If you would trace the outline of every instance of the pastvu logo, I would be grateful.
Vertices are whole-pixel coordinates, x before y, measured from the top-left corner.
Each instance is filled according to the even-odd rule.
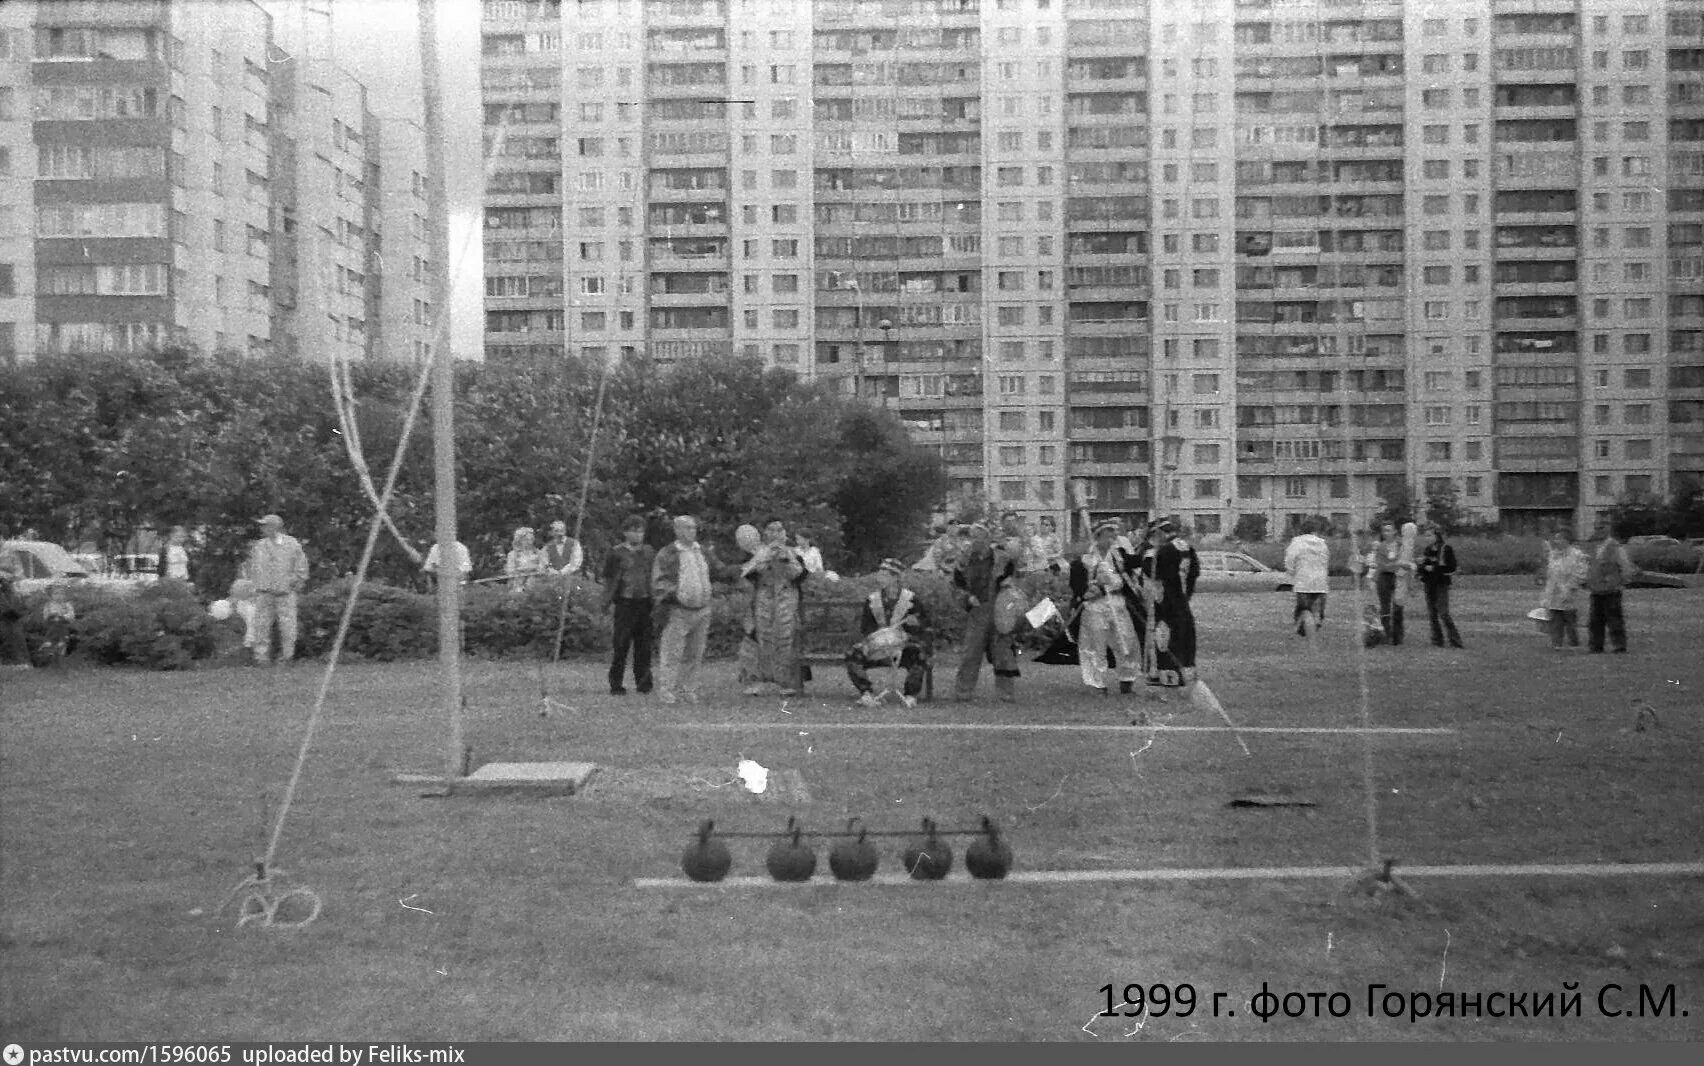
[[[3,1050],[3,1058],[6,1066],[17,1066],[24,1060],[24,1051],[21,1046],[15,1043],[8,1043]]]

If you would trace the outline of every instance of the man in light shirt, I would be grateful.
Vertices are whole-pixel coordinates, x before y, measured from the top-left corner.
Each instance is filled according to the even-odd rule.
[[[1311,517],[1301,523],[1299,534],[1291,540],[1285,552],[1284,567],[1292,577],[1295,596],[1294,616],[1298,635],[1311,636],[1323,622],[1329,582],[1329,547],[1317,533],[1317,521]]]
[[[675,541],[658,552],[652,571],[652,595],[661,632],[657,688],[662,703],[673,704],[684,694],[691,702],[698,702],[697,673],[703,659],[712,615],[713,579],[730,580],[729,569],[720,562],[712,547],[698,543],[698,522],[693,515],[678,515],[674,520]],[[731,569],[737,578],[738,566]]]
[[[278,658],[286,662],[293,660],[298,636],[298,597],[308,578],[309,567],[303,548],[297,539],[284,533],[282,518],[276,514],[269,514],[258,520],[263,536],[251,546],[248,558],[248,575],[254,586],[255,612],[254,661],[265,665],[271,658],[273,625],[277,625],[280,642]]]
[[[465,585],[470,579],[473,568],[470,552],[464,544],[457,540],[452,553],[454,567],[459,577],[459,583]],[[434,581],[434,587],[439,577],[439,570],[442,564],[439,544],[433,543],[422,565],[422,570]]]

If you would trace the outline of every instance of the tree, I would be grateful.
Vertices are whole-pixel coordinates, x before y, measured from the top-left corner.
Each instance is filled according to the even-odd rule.
[[[1264,541],[1268,534],[1269,520],[1267,515],[1255,513],[1245,513],[1238,516],[1232,535],[1235,540],[1248,543],[1258,543]]]
[[[1415,502],[1411,491],[1405,481],[1392,479],[1391,483],[1384,488],[1380,496],[1381,509],[1375,513],[1372,522],[1374,530],[1388,521],[1399,526],[1410,520],[1415,513]]]
[[[873,569],[884,557],[908,555],[914,548],[924,523],[946,490],[948,480],[939,454],[912,443],[900,418],[885,409],[858,407],[841,414],[837,435],[843,464],[833,502],[843,519],[845,549],[850,559],[862,569]]]
[[[1460,494],[1452,480],[1444,491],[1429,494],[1424,501],[1424,515],[1427,521],[1440,527],[1449,535],[1465,532],[1474,525],[1473,517],[1461,507]]]
[[[729,537],[737,524],[776,516],[811,529],[826,552],[861,566],[904,551],[944,487],[939,457],[912,444],[893,414],[844,399],[752,360],[709,360],[661,370],[554,360],[459,367],[456,405],[459,525],[478,569],[489,569],[506,549],[513,527],[581,519],[583,539],[593,556],[618,537],[621,519],[638,511],[697,512],[711,536]],[[9,534],[31,527],[46,539],[73,544],[91,534],[120,543],[143,522],[204,527],[207,538],[197,563],[206,589],[224,591],[263,514],[277,511],[307,548],[317,583],[355,568],[374,513],[355,470],[325,365],[164,352],[156,358],[121,355],[46,357],[25,366],[0,368],[0,529]],[[354,425],[376,491],[382,488],[418,380],[416,368],[375,363],[350,367]],[[421,553],[431,544],[434,504],[429,424],[417,415],[388,511],[404,537]],[[417,561],[385,534],[378,542],[368,575],[407,584],[418,574]],[[585,486],[584,518],[576,513]]]

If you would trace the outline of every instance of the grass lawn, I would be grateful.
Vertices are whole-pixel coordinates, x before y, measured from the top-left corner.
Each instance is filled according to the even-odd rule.
[[[1201,595],[1201,672],[1239,726],[1358,725],[1363,664],[1374,725],[1453,727],[1443,736],[1247,735],[1251,758],[1224,732],[837,732],[828,722],[1126,722],[1137,708],[1177,713],[1172,724],[1221,724],[1210,712],[1085,693],[1073,668],[1026,665],[1018,704],[935,702],[910,711],[851,707],[843,677],[821,668],[806,699],[741,699],[729,664],[714,664],[702,706],[605,696],[601,662],[561,663],[542,676],[565,710],[539,717],[540,672],[531,664],[467,664],[468,737],[477,761],[585,758],[610,770],[578,798],[428,798],[389,779],[393,768],[441,769],[445,734],[430,663],[341,666],[276,861],[325,899],[322,917],[299,931],[234,928],[235,904],[220,902],[264,849],[324,667],[208,669],[179,675],[79,668],[0,677],[0,1032],[15,1041],[126,1039],[1080,1039],[1698,1039],[1704,1036],[1704,887],[1695,878],[1414,878],[1419,897],[1369,896],[1328,880],[1107,884],[836,885],[822,862],[811,886],[635,889],[633,878],[679,875],[678,858],[701,817],[731,829],[778,830],[789,813],[822,830],[858,814],[874,827],[912,829],[922,815],[965,826],[985,811],[1007,830],[1019,870],[1367,864],[1363,743],[1373,752],[1379,850],[1403,864],[1696,861],[1703,857],[1704,588],[1628,594],[1631,655],[1554,653],[1523,617],[1537,597],[1529,579],[1468,578],[1455,592],[1465,652],[1431,647],[1416,603],[1404,647],[1357,650],[1349,592],[1334,593],[1326,633],[1311,650],[1289,632],[1287,595]],[[1579,1018],[1368,1018],[1366,990],[1559,993],[1578,982]],[[1099,1018],[1105,985],[1190,983],[1201,1001],[1192,1017]],[[1256,1019],[1247,1004],[1264,980],[1275,992],[1348,992],[1349,1017]],[[1610,981],[1628,989],[1607,1006],[1633,1008],[1638,985],[1676,988],[1674,1017],[1601,1017],[1595,993]],[[741,755],[808,789],[808,802],[753,796],[728,781]],[[1287,790],[1317,806],[1238,810],[1227,802],[1246,790]],[[732,840],[736,874],[762,874],[766,840]],[[1654,706],[1661,725],[1635,731],[1635,698]],[[786,728],[684,729],[702,722],[785,723]],[[883,872],[898,871],[901,840],[881,840]],[[951,655],[940,662],[936,687],[950,690]]]

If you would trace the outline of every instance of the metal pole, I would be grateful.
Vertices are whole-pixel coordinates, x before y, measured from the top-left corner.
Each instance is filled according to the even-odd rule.
[[[453,422],[454,364],[449,324],[450,306],[448,276],[447,193],[435,0],[417,0],[428,190],[435,200],[430,218],[433,299],[441,325],[436,335],[431,393],[435,476],[436,534],[441,568],[459,575],[456,499],[454,426]],[[450,725],[446,762],[446,777],[465,775],[459,656],[461,583],[454,579],[437,583],[440,684],[440,697]]]

